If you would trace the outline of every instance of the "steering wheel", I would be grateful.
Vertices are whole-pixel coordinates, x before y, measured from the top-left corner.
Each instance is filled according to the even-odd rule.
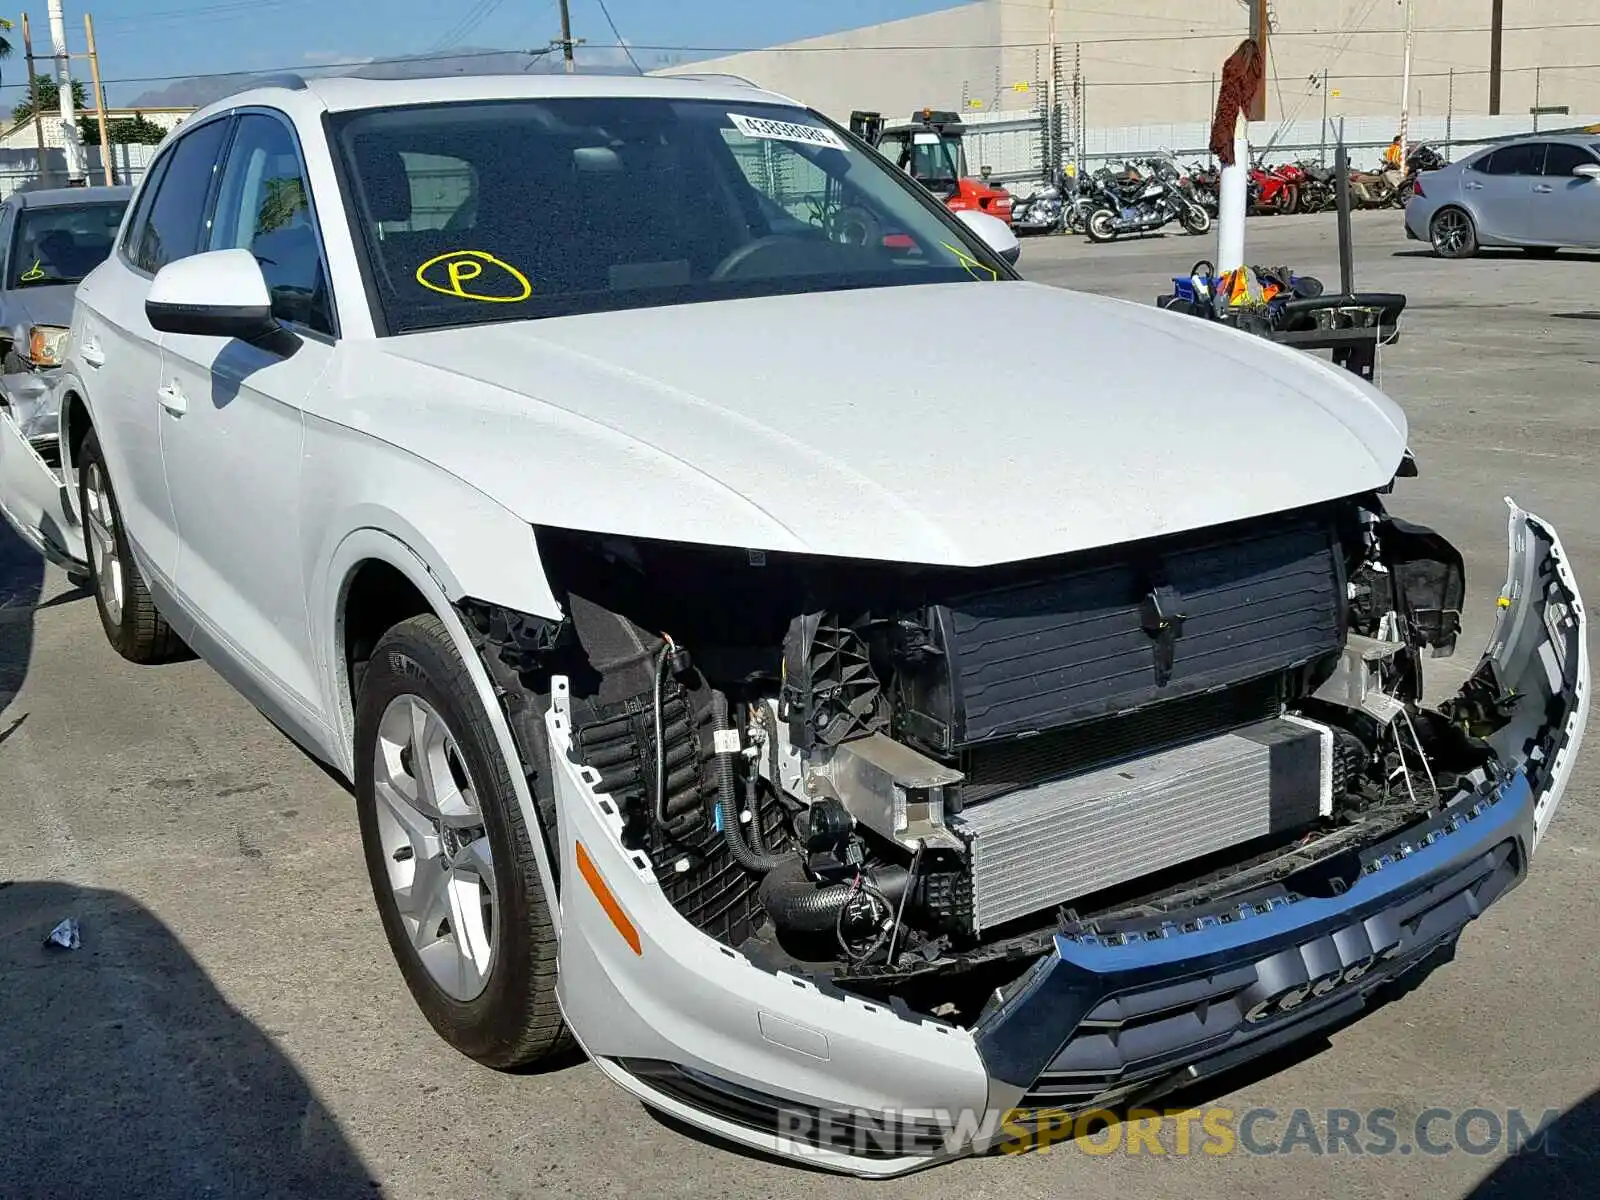
[[[801,241],[796,236],[785,234],[768,234],[745,244],[732,251],[714,268],[709,277],[710,281],[722,281],[732,276],[753,258],[779,248],[791,249]]]

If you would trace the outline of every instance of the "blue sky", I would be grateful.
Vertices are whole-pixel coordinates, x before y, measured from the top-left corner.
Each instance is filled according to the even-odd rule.
[[[291,67],[335,60],[406,55],[454,44],[508,49],[542,46],[559,33],[555,0],[213,0],[91,0],[109,101],[117,105],[162,83],[133,82],[138,78]],[[937,10],[960,0],[605,0],[623,36],[634,45],[759,46]],[[597,43],[614,42],[597,0],[571,0],[575,36]],[[11,35],[19,53],[3,66],[4,98],[13,102],[23,79],[19,30]],[[69,39],[73,51],[82,51],[82,3],[67,0]],[[30,5],[36,52],[48,39],[45,3]],[[659,53],[638,52],[645,69],[661,64]],[[465,20],[477,10],[482,14],[474,24]],[[74,69],[86,79],[87,67]]]

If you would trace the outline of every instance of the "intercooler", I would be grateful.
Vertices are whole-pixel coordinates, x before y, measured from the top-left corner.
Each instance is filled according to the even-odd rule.
[[[1332,733],[1308,722],[1279,718],[1065,779],[1039,784],[969,807],[948,822],[968,843],[974,933],[1260,838],[1298,828],[1316,820],[1331,795]]]

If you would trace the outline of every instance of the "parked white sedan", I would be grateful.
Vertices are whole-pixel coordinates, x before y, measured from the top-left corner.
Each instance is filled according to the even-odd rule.
[[[61,467],[6,474],[7,507],[82,538],[106,636],[133,661],[196,650],[304,747],[352,782],[374,898],[402,974],[432,1026],[461,1052],[497,1068],[540,1061],[573,1034],[601,1070],[650,1104],[739,1143],[866,1175],[892,1174],[1015,1138],[1020,1117],[1140,1100],[1348,1018],[1377,988],[1430,962],[1526,873],[1571,773],[1590,693],[1583,610],[1560,540],[1533,514],[1511,512],[1511,568],[1493,644],[1462,694],[1435,710],[1421,705],[1423,659],[1455,648],[1463,590],[1461,557],[1435,532],[1388,516],[1382,497],[1411,468],[1404,415],[1366,382],[1314,359],[1192,318],[1020,281],[1003,224],[945,206],[816,111],[734,80],[559,77],[318,82],[263,88],[199,111],[161,149],[106,262],[79,287],[62,392]],[[1200,398],[1162,377],[1219,381]],[[1073,387],[1041,396],[1069,361]]]

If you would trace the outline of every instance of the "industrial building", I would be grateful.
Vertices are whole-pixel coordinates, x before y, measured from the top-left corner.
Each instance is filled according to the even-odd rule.
[[[859,107],[898,115],[926,105],[984,113],[1037,108],[1053,74],[1062,104],[1081,103],[1074,124],[1081,128],[1204,121],[1211,112],[1220,64],[1249,29],[1250,0],[979,0],[932,14],[667,68],[668,73],[727,71],[809,102],[841,121]],[[1600,7],[1590,0],[1409,0],[1412,27],[1411,112],[1418,117],[1491,113],[1492,12],[1501,8],[1499,112],[1526,116],[1542,107],[1547,128],[1563,106],[1573,115],[1600,111]],[[1271,5],[1269,119],[1371,118],[1399,113],[1404,55],[1406,0],[1275,0]]]

